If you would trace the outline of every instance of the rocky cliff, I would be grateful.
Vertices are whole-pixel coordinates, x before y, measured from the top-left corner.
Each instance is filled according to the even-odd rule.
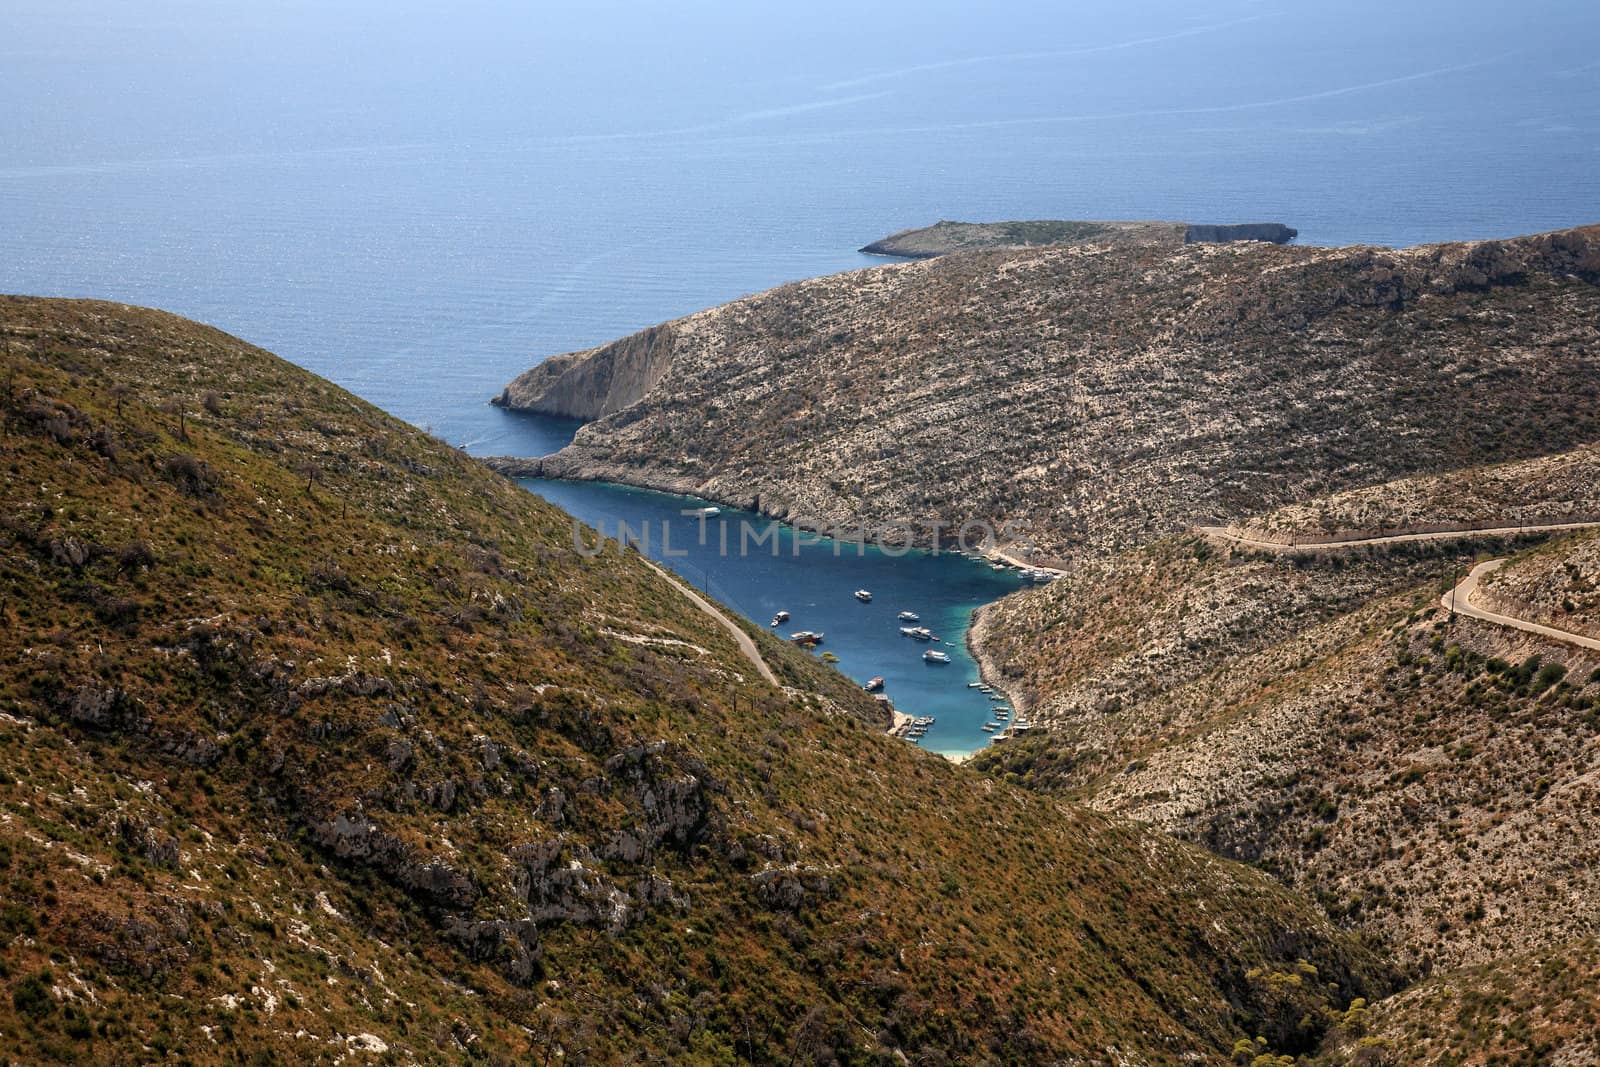
[[[641,399],[670,368],[673,352],[673,333],[671,324],[655,327],[592,350],[552,357],[515,379],[492,402],[498,406],[553,416],[593,420],[621,411]]]

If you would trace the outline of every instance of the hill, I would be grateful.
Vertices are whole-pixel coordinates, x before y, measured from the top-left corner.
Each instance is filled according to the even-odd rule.
[[[1297,1053],[1343,1025],[1352,999],[1392,988],[1393,971],[1306,902],[1259,873],[1130,821],[989,779],[881,735],[874,704],[823,664],[748,628],[782,685],[764,683],[723,626],[632,553],[586,558],[573,549],[571,519],[460,454],[321,380],[224,334],[156,312],[96,302],[0,299],[4,432],[0,437],[0,885],[0,1027],[8,1056],[23,1062],[612,1061],[1225,1063],[1241,1038]]]
[[[1048,559],[1075,559],[1129,547],[1194,525],[1227,523],[1297,502],[1404,478],[1545,456],[1600,437],[1600,227],[1525,238],[1405,249],[1280,247],[1261,243],[1109,248],[1086,245],[959,254],[802,282],[665,324],[602,348],[549,360],[508,386],[500,401],[510,407],[591,418],[568,448],[541,463],[548,475],[615,480],[694,494],[823,527],[866,528],[924,544],[970,520],[1015,523]]]

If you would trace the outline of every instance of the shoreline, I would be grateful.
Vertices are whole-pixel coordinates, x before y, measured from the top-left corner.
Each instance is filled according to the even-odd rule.
[[[999,601],[994,601],[975,609],[964,639],[969,654],[977,665],[980,679],[1005,696],[1014,716],[1012,722],[1025,719],[1030,709],[1019,697],[1019,691],[1010,687],[1002,681],[998,666],[982,644],[982,635],[988,629],[987,609]]]

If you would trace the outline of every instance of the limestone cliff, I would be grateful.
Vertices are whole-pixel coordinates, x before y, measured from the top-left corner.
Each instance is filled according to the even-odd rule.
[[[519,376],[492,402],[499,406],[547,415],[594,420],[621,410],[641,399],[665,374],[672,360],[673,336],[671,324],[653,327],[594,349],[552,357]]]

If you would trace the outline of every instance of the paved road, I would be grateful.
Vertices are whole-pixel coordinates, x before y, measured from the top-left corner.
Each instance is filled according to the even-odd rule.
[[[754,642],[746,632],[711,603],[696,593],[663,568],[648,560],[642,560],[646,565],[652,568],[705,613],[719,623],[734,639],[744,656],[755,668],[764,680],[776,687],[782,687],[777,678],[761,656]]]
[[[1600,528],[1600,521],[1585,521],[1553,524],[1541,524],[1486,528],[1468,528],[1422,533],[1382,535],[1364,538],[1309,540],[1286,543],[1258,540],[1246,537],[1226,527],[1197,527],[1198,531],[1204,535],[1251,547],[1280,552],[1314,549],[1334,549],[1375,545],[1459,539],[1477,536],[1510,536]]]
[[[1441,606],[1458,614],[1535,634],[1588,649],[1600,650],[1600,640],[1591,638],[1483,609],[1472,604],[1471,598],[1484,576],[1500,568],[1508,561],[1502,558],[1476,565],[1461,583],[1441,597]]]

